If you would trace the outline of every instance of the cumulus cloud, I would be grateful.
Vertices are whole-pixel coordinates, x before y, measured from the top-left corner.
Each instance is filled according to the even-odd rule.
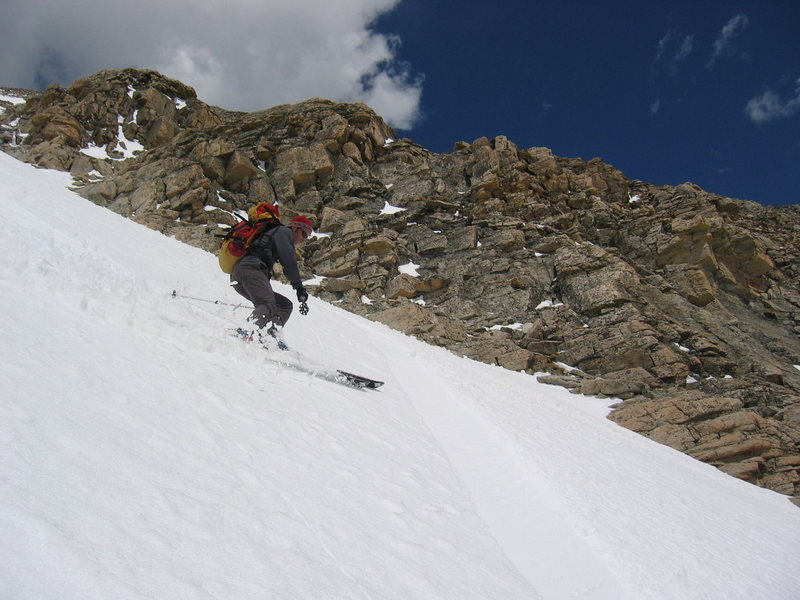
[[[27,0],[4,0],[4,22],[15,27],[6,27],[0,39],[0,81],[5,85],[36,88],[55,82],[63,85],[105,68],[153,68],[194,87],[203,101],[234,110],[257,110],[314,97],[323,97],[339,101],[361,101],[367,103],[395,127],[408,130],[419,120],[423,76],[413,73],[411,66],[396,60],[400,39],[378,33],[371,26],[377,17],[397,6],[401,0],[227,0],[104,0],[72,0],[68,2],[42,2]]]
[[[733,43],[736,37],[740,35],[749,24],[749,20],[745,14],[737,14],[724,25],[713,44],[712,52],[705,65],[708,70],[713,68],[718,58],[725,56],[730,56],[733,52]]]
[[[800,80],[798,78],[794,92],[794,96],[784,101],[778,94],[771,89],[767,89],[764,93],[751,99],[745,107],[745,112],[752,121],[759,123],[790,117],[800,109]]]

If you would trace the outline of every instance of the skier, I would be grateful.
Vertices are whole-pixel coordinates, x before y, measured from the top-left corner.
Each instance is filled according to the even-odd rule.
[[[295,247],[303,244],[313,232],[313,223],[305,216],[295,216],[287,226],[279,224],[268,228],[251,242],[245,256],[237,262],[231,274],[231,284],[238,293],[253,303],[254,309],[247,321],[253,321],[259,329],[267,328],[270,333],[285,325],[293,310],[293,303],[287,298],[274,292],[270,283],[273,268],[276,262],[280,263],[284,274],[296,292],[297,299],[301,304],[301,314],[306,314],[308,294],[303,286],[295,255]]]

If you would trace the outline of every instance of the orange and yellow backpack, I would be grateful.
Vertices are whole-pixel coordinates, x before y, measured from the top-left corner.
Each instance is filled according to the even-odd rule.
[[[238,261],[245,255],[250,244],[257,236],[268,228],[280,224],[280,217],[278,208],[271,204],[264,202],[251,207],[248,211],[248,220],[242,220],[231,228],[226,234],[217,236],[223,239],[218,255],[219,265],[223,272],[230,274]]]

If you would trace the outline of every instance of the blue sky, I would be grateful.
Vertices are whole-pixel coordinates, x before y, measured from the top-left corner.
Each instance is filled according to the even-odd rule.
[[[155,69],[194,87],[202,100],[231,110],[256,110],[315,97],[368,103],[404,136],[435,152],[449,152],[456,141],[505,135],[521,147],[546,146],[562,157],[603,158],[631,178],[669,186],[691,181],[712,192],[767,204],[800,203],[800,0],[595,1],[479,0],[126,0],[42,2],[3,0],[4,31],[0,38],[0,85],[41,89],[50,83],[65,85],[102,69],[135,67]]]
[[[404,0],[375,23],[378,31],[399,36],[398,61],[407,61],[412,76],[422,76],[421,117],[415,127],[401,133],[437,153],[450,151],[454,141],[504,134],[521,147],[546,146],[561,156],[604,159],[632,178],[670,186],[691,181],[712,192],[767,204],[800,203],[800,1],[723,2],[701,0],[692,2],[541,2],[509,1],[501,2]]]

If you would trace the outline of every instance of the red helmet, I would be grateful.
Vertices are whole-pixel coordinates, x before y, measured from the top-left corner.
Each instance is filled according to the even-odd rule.
[[[305,216],[300,215],[292,218],[288,225],[290,227],[296,228],[302,230],[306,235],[306,237],[310,236],[313,232],[313,222]]]

